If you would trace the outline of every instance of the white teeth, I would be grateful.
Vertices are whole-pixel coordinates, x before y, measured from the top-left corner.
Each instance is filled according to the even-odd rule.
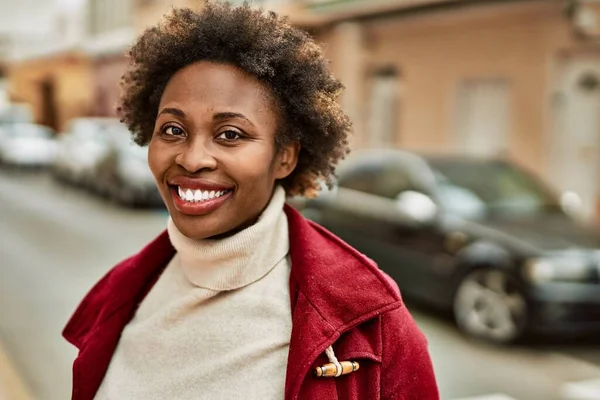
[[[227,190],[217,191],[204,191],[197,189],[198,190],[184,189],[178,186],[178,194],[180,198],[189,202],[196,202],[205,201],[210,199],[217,198],[227,193]]]

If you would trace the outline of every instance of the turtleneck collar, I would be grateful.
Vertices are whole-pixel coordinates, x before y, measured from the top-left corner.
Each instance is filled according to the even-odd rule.
[[[232,290],[246,286],[264,277],[282,259],[286,256],[289,250],[289,243],[287,218],[283,209],[285,201],[285,190],[277,185],[270,202],[255,224],[229,237],[218,239],[193,240],[183,235],[169,217],[167,230],[171,241],[177,252],[182,271],[189,281],[196,286],[219,291]]]

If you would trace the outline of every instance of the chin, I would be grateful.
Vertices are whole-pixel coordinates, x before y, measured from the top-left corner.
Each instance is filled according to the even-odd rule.
[[[209,221],[206,221],[206,218],[193,217],[184,215],[180,215],[176,218],[172,218],[178,230],[185,236],[194,240],[201,240],[219,234],[219,229],[211,228]]]
[[[185,236],[193,240],[201,240],[222,235],[232,230],[228,228],[227,224],[223,224],[222,219],[215,215],[199,216],[190,216],[180,214],[176,215],[172,215],[173,221],[178,230]]]

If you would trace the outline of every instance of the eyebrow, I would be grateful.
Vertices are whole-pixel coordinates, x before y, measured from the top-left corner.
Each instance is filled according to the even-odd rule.
[[[235,118],[243,120],[249,124],[254,127],[254,123],[244,115],[240,113],[232,112],[221,112],[213,115],[213,120],[220,121]],[[170,114],[181,118],[185,118],[186,116],[185,112],[177,108],[168,107],[161,110],[158,115],[166,114]]]
[[[250,120],[244,115],[240,113],[230,112],[221,112],[213,115],[213,120],[220,121],[234,118],[241,119],[243,120],[249,124],[254,127],[254,123]]]
[[[181,110],[177,108],[168,108],[168,107],[161,110],[158,115],[167,114],[171,114],[178,117],[183,118],[185,118],[186,114]]]

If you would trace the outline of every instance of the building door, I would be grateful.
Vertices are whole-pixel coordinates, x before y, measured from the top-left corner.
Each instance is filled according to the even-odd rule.
[[[465,80],[459,86],[456,100],[454,137],[457,151],[467,155],[486,156],[496,156],[503,155],[508,149],[508,138],[510,127],[510,120],[509,83],[502,79],[485,79],[481,80]]]
[[[41,123],[55,130],[58,130],[58,126],[57,111],[55,93],[55,85],[54,81],[50,76],[42,81],[40,87],[42,103],[42,118]]]
[[[583,58],[568,59],[561,62],[558,89],[554,99],[551,115],[553,126],[553,139],[551,144],[550,169],[554,178],[554,185],[563,192],[571,191],[577,193],[583,202],[583,217],[590,218],[597,214],[600,195],[600,55]]]

